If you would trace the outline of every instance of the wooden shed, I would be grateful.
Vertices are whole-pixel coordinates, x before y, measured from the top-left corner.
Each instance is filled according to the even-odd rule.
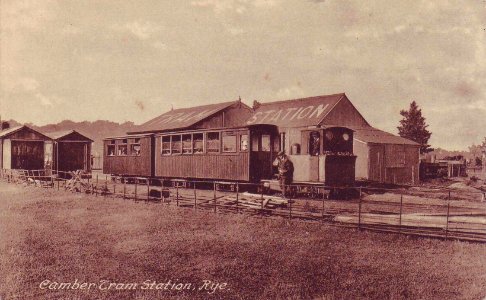
[[[0,131],[0,169],[14,169],[37,170],[43,170],[45,166],[45,142],[51,141],[51,138],[25,125],[23,125]]]
[[[93,140],[74,130],[65,131],[46,133],[52,140],[46,142],[46,157],[52,157],[51,165],[51,169],[56,171],[67,172],[81,170],[88,173],[91,169],[91,148]]]
[[[357,156],[356,169],[356,177],[363,180],[367,180],[384,183],[399,184],[415,184],[419,183],[419,172],[420,164],[419,157],[420,145],[412,141],[380,130],[372,127],[354,128],[355,132],[354,141],[354,151]]]

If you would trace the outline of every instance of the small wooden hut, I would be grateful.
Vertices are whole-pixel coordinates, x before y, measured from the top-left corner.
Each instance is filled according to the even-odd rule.
[[[25,125],[23,125],[0,131],[0,169],[13,169],[36,170],[44,169],[45,163],[45,143],[50,141],[51,138]]]
[[[52,153],[52,170],[67,172],[79,170],[87,172],[91,171],[91,146],[93,142],[91,139],[74,130],[69,130],[67,131],[46,133],[52,140],[50,147],[48,142],[46,142],[46,150],[49,149],[52,151],[45,151]]]

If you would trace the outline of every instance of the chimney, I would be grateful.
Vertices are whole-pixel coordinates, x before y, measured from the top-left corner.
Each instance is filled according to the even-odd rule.
[[[253,102],[253,109],[256,109],[261,106],[261,103],[259,101],[255,100]]]

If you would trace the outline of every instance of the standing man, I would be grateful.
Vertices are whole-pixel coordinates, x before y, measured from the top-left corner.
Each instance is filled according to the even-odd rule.
[[[294,169],[293,164],[285,153],[284,151],[280,151],[277,155],[277,156],[272,165],[278,167],[278,175],[280,187],[281,188],[283,197],[286,197],[287,186],[292,183],[293,177],[293,173]]]

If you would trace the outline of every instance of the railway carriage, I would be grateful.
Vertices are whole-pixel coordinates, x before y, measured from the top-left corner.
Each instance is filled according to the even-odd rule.
[[[205,129],[201,130],[190,130],[160,133],[155,136],[156,141],[155,176],[165,178],[180,178],[196,180],[215,180],[249,182],[258,182],[262,179],[269,179],[273,176],[272,162],[279,150],[279,140],[277,128],[271,125],[257,125],[242,127]]]
[[[153,161],[154,157],[154,134],[138,134],[107,138],[103,140],[104,146],[103,173],[119,176],[154,177],[154,165]]]

